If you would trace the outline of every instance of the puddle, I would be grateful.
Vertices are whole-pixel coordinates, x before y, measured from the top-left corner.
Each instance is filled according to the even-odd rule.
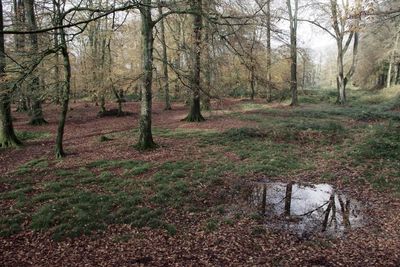
[[[259,212],[265,216],[265,221],[267,226],[291,231],[295,232],[301,236],[307,236],[316,233],[324,233],[330,235],[342,235],[353,228],[360,227],[362,224],[361,203],[348,197],[344,194],[328,184],[306,185],[291,183],[287,184],[281,183],[258,183],[253,190],[250,200],[251,204],[256,207]]]

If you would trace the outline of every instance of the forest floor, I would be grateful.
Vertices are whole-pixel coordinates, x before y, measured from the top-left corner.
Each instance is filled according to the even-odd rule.
[[[134,114],[124,117],[97,117],[98,108],[90,103],[79,102],[71,104],[65,135],[65,146],[68,156],[61,160],[54,159],[54,142],[59,108],[54,106],[44,105],[45,116],[49,124],[42,126],[28,126],[26,114],[16,113],[15,127],[25,146],[18,149],[0,151],[0,266],[283,266],[400,266],[400,121],[399,102],[387,101],[378,95],[351,99],[353,104],[343,107],[334,105],[328,96],[301,96],[302,104],[298,107],[290,107],[284,103],[266,104],[263,100],[251,101],[227,99],[213,103],[213,111],[203,113],[208,121],[200,123],[181,122],[187,113],[187,106],[175,103],[172,111],[163,111],[161,102],[155,104],[153,122],[154,137],[159,148],[145,152],[135,150],[133,146],[137,138],[139,103],[124,103],[124,109]],[[269,217],[259,213],[259,207],[249,200],[254,193],[254,186],[263,181],[305,184],[329,184],[361,204],[362,225],[339,235],[316,232],[309,235],[300,235],[295,232],[268,226]]]

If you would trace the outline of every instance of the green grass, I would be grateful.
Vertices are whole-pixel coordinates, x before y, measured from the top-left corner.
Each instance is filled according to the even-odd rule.
[[[274,142],[267,138],[268,134],[257,129],[247,128],[242,128],[238,129],[232,129],[219,134],[214,135],[213,138],[209,138],[202,140],[206,144],[215,146],[220,145],[224,146],[224,150],[227,151],[234,152],[245,164],[231,166],[233,165],[228,165],[229,170],[241,176],[244,175],[253,175],[256,173],[271,176],[282,174],[300,167],[300,157],[296,154],[299,153],[298,149],[295,145]]]
[[[368,135],[365,141],[357,147],[358,157],[361,158],[381,160],[385,160],[400,161],[400,125],[388,124],[390,125],[381,125],[372,129]]]
[[[90,169],[94,169],[95,168],[101,170],[107,170],[118,169],[120,168],[124,170],[124,175],[131,176],[139,175],[145,173],[152,168],[151,164],[143,161],[123,160],[122,161],[116,160],[100,160],[91,163],[86,166]]]
[[[113,139],[103,135],[102,134],[99,138],[99,142],[108,142],[113,140]]]
[[[48,163],[47,159],[43,158],[38,158],[40,159],[35,159],[27,162],[19,166],[15,172],[16,175],[23,175],[31,172],[35,170],[42,170],[47,168],[49,164]]]
[[[157,172],[147,179],[141,180],[134,179],[133,177],[148,171],[153,165],[142,161],[95,161],[86,166],[90,169],[83,168],[75,169],[59,169],[54,173],[58,179],[36,183],[34,179],[29,179],[25,181],[2,178],[1,182],[11,189],[0,194],[0,200],[16,199],[16,207],[22,207],[19,214],[7,214],[1,217],[0,226],[0,235],[5,236],[14,234],[24,229],[23,223],[26,219],[31,222],[27,227],[37,231],[51,231],[55,240],[61,240],[67,237],[75,237],[85,234],[90,234],[104,230],[109,224],[130,224],[136,227],[164,228],[171,236],[177,233],[176,227],[163,221],[163,208],[168,207],[181,207],[189,203],[193,192],[193,188],[202,176],[192,181],[188,180],[188,172],[199,170],[202,166],[188,162],[166,162],[157,167]],[[40,160],[27,162],[24,167],[37,167],[44,163]],[[118,176],[110,171],[118,167],[126,171]],[[34,188],[40,189],[36,192]]]
[[[212,218],[208,220],[207,221],[205,225],[205,227],[206,231],[210,232],[214,232],[215,231],[219,228],[220,224],[219,220],[215,218]]]
[[[379,125],[366,128],[363,139],[358,143],[353,146],[350,154],[351,160],[355,166],[362,164],[366,166],[364,170],[362,178],[371,183],[376,188],[380,190],[391,190],[400,193],[400,124],[396,124],[392,122],[387,124]]]
[[[55,240],[103,231],[110,225],[127,224],[137,227],[161,228],[171,235],[179,234],[182,230],[166,219],[168,212],[173,210],[178,214],[186,212],[201,213],[204,218],[199,225],[207,232],[219,231],[220,227],[235,224],[232,220],[218,217],[228,215],[227,204],[245,195],[246,184],[260,178],[282,179],[307,174],[311,169],[316,175],[316,182],[339,182],[351,186],[368,182],[376,189],[400,193],[400,135],[399,112],[392,110],[399,107],[399,98],[381,93],[369,96],[359,91],[350,92],[350,104],[343,107],[334,105],[335,95],[332,91],[312,92],[299,98],[306,105],[294,108],[275,108],[263,104],[243,103],[234,111],[224,115],[252,123],[251,127],[228,129],[222,132],[196,129],[154,129],[154,137],[191,141],[194,146],[182,152],[182,159],[164,162],[158,162],[139,160],[97,160],[77,168],[65,169],[53,169],[53,163],[44,158],[35,159],[21,165],[13,172],[0,179],[1,188],[0,201],[12,206],[3,211],[0,220],[0,236],[9,236],[24,230],[46,231],[52,233]],[[320,161],[324,163],[333,162],[335,168],[347,168],[356,172],[357,176],[341,175],[331,169],[321,169]],[[110,135],[106,137],[116,140],[123,135],[131,135],[135,130]],[[265,229],[256,227],[250,231],[256,236],[263,236]],[[53,176],[42,181],[43,172],[48,169]],[[259,216],[243,216],[259,222]],[[122,242],[130,238],[122,236],[115,241]]]
[[[22,141],[35,140],[41,140],[50,138],[52,136],[50,132],[40,132],[22,131],[17,131],[16,136],[17,134],[18,139]]]

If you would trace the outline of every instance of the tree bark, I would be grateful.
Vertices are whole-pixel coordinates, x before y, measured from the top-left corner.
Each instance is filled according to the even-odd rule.
[[[164,20],[163,18],[160,22],[160,36],[162,48],[162,57],[163,65],[162,63],[163,74],[162,85],[165,96],[164,97],[165,101],[165,105],[164,109],[167,110],[171,110],[170,96],[169,89],[169,83],[168,62],[168,57],[166,40],[165,35],[165,29]],[[161,2],[162,1],[158,0],[158,10],[160,17],[163,14]]]
[[[254,62],[251,62],[250,73],[250,83],[251,91],[251,95],[250,97],[252,101],[254,100],[255,96],[255,85],[256,81],[255,74],[255,69]]]
[[[177,43],[177,50],[175,56],[174,63],[174,67],[176,70],[180,70],[182,66],[182,51],[184,39],[183,29],[183,23],[180,19],[175,27],[177,27],[178,34]],[[175,98],[179,98],[181,91],[181,82],[178,76],[177,76],[174,88],[174,94]]]
[[[271,0],[267,0],[266,8],[267,8],[266,12],[267,18],[267,28],[266,30],[267,38],[267,86],[268,98],[268,102],[272,102],[272,83],[271,85],[272,79],[272,73],[271,75],[272,67],[272,60],[271,39]]]
[[[64,131],[67,115],[69,103],[70,96],[71,78],[71,67],[67,44],[65,31],[61,26],[63,25],[62,18],[60,18],[61,13],[60,6],[60,1],[57,2],[54,0],[53,4],[57,4],[57,10],[59,22],[60,30],[59,30],[61,42],[61,51],[63,59],[64,77],[65,84],[62,93],[62,97],[61,101],[62,103],[62,107],[58,127],[57,132],[56,143],[56,147],[55,149],[56,153],[56,157],[59,158],[65,157],[65,153],[63,147],[63,141]]]
[[[141,113],[139,123],[139,139],[137,144],[137,148],[140,149],[145,150],[154,148],[156,145],[153,140],[152,131],[152,89],[153,67],[153,57],[154,39],[153,32],[154,24],[151,17],[151,0],[144,0],[144,6],[140,8],[141,13],[142,23],[142,27],[143,55],[143,61],[144,73],[142,91],[141,109]]]
[[[55,102],[57,105],[62,104],[63,93],[63,89],[60,85],[60,60],[59,53],[56,53],[55,56],[54,80],[54,81],[56,85],[55,88]],[[54,47],[58,48],[59,44],[59,37],[58,35],[59,31],[55,29],[54,34]],[[58,11],[56,9],[55,1],[53,0],[53,10],[54,14],[57,14]],[[56,21],[57,17],[54,15],[55,17],[53,23],[56,27],[58,22]]]
[[[14,22],[16,30],[23,30],[25,22],[25,14],[23,2],[22,0],[13,0],[14,12]],[[26,88],[25,84],[21,84],[18,92],[18,97],[17,112],[27,112],[29,109],[27,104],[26,93]],[[19,34],[14,34],[15,49],[16,55],[18,59],[24,57],[25,47],[25,35]]]
[[[42,105],[42,101],[40,95],[40,78],[34,74],[33,75],[31,84],[32,100],[32,107],[30,123],[32,125],[41,125],[47,123],[43,116]],[[33,31],[37,30],[37,26],[34,8],[34,0],[24,0],[25,15],[26,19],[26,24],[29,31]],[[29,35],[30,47],[29,51],[33,57],[36,53],[39,53],[38,36],[35,32]]]
[[[396,85],[400,84],[400,62],[398,63],[397,64],[396,69],[397,69],[395,81],[395,85]]]
[[[211,110],[211,97],[210,99],[212,81],[213,73],[213,65],[211,52],[213,47],[213,39],[210,22],[206,19],[204,22],[205,33],[204,40],[204,50],[205,56],[204,54],[205,63],[207,66],[204,71],[205,84],[204,89],[205,94],[202,100],[202,106],[204,110]],[[214,5],[212,8],[210,1],[206,0],[204,4],[204,13],[209,14],[214,9]]]
[[[292,6],[291,1],[293,0],[287,0],[287,5],[289,14],[290,28],[290,50],[291,66],[291,70],[290,89],[292,97],[291,106],[295,106],[298,105],[297,80],[297,23],[298,17],[297,19],[298,9],[298,0],[294,0],[294,10],[292,10]]]
[[[192,59],[192,76],[190,80],[193,95],[189,114],[184,120],[191,122],[200,122],[205,120],[201,113],[200,93],[201,89],[201,80],[200,76],[201,72],[201,60],[202,28],[203,24],[202,13],[202,0],[192,0],[191,5],[192,10],[197,12],[193,15],[193,36]]]
[[[399,40],[400,34],[400,32],[397,32],[393,48],[392,50],[390,59],[388,72],[387,77],[387,86],[385,87],[389,88],[391,86],[392,82],[392,71],[394,63],[394,59],[396,52]]]
[[[305,56],[303,56],[303,65],[302,78],[302,82],[301,87],[303,91],[303,93],[305,93],[305,89],[306,77],[306,68],[307,60]]]
[[[5,72],[6,65],[5,52],[5,43],[4,34],[0,32],[0,148],[4,148],[13,147],[21,145],[21,143],[16,136],[13,126],[12,121],[11,112],[10,93],[10,89],[7,82],[7,76]],[[3,19],[3,2],[4,1],[0,0],[0,28],[2,32],[4,30]]]

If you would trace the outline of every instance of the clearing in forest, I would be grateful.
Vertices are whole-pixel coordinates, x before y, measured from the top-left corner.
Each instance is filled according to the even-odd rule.
[[[154,110],[154,135],[158,148],[144,152],[133,149],[137,135],[139,103],[126,103],[124,109],[133,114],[123,117],[98,117],[96,108],[81,102],[73,104],[68,118],[65,137],[66,159],[54,160],[53,145],[57,122],[55,107],[45,105],[44,110],[49,123],[39,127],[27,126],[25,114],[17,114],[15,124],[19,137],[25,140],[25,147],[0,151],[0,264],[7,266],[84,266],[131,266],[137,265],[160,266],[170,265],[189,266],[263,265],[320,266],[365,266],[376,265],[395,266],[400,264],[400,198],[400,114],[387,103],[368,105],[358,102],[352,106],[338,106],[327,103],[314,104],[310,95],[301,97],[302,106],[293,108],[283,104],[266,104],[262,101],[225,100],[214,104],[215,110],[204,114],[207,121],[193,124],[181,121],[187,113],[187,108],[175,102],[171,111],[162,111],[162,103],[156,103]],[[302,198],[312,200],[304,207]]]

